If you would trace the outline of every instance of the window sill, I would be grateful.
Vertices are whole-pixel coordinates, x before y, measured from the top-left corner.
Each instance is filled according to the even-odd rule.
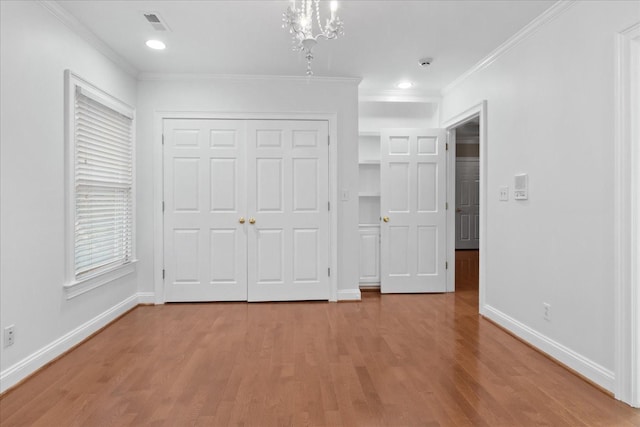
[[[136,259],[124,265],[119,266],[107,271],[102,272],[98,275],[87,277],[77,281],[73,281],[64,285],[64,288],[66,292],[66,299],[69,300],[97,288],[135,272]]]

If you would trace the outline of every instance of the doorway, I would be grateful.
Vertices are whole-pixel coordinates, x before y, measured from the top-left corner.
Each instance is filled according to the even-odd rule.
[[[447,281],[447,291],[469,291],[478,299],[479,313],[483,315],[485,302],[486,224],[487,219],[486,162],[487,157],[486,118],[487,102],[483,101],[443,123],[447,131],[448,151],[447,199],[455,205],[448,209],[447,226],[447,256],[449,267]]]
[[[475,116],[468,121],[460,124],[454,128],[455,134],[455,230],[455,287],[457,292],[468,292],[477,295],[479,286],[478,279],[480,238],[479,229],[480,200],[479,193],[480,189],[479,162],[479,116]]]
[[[468,250],[479,250],[479,208],[480,204],[479,189],[479,118],[475,117],[469,121],[455,128],[456,134],[455,169],[455,190],[456,194],[455,203],[455,251]]]

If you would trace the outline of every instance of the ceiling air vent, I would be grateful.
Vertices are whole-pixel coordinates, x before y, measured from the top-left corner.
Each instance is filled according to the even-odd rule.
[[[154,12],[148,12],[143,14],[145,18],[151,25],[156,31],[170,31],[168,26],[160,16],[160,15]]]

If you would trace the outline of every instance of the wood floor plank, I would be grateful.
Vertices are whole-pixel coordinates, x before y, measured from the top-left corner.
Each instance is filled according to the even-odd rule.
[[[362,426],[640,426],[640,411],[621,404],[478,315],[478,251],[464,251],[457,255],[455,294],[415,295],[381,295],[374,292],[364,293],[360,304],[306,303],[258,303],[171,304],[139,307],[0,398],[0,425],[5,426]]]

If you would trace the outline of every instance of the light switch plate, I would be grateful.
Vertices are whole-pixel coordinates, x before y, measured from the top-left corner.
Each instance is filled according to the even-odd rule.
[[[509,187],[507,186],[501,186],[499,190],[499,200],[502,201],[508,201],[509,199]]]

